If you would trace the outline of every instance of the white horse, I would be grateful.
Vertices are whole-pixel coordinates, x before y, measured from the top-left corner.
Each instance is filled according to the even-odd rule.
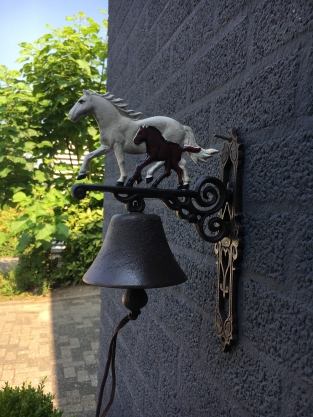
[[[180,144],[181,146],[186,145],[198,147],[193,133],[191,129],[170,118],[161,116],[157,116],[140,120],[142,113],[131,110],[127,110],[127,105],[121,98],[115,98],[113,94],[107,93],[102,95],[98,93],[83,90],[84,94],[72,108],[69,113],[69,119],[74,122],[87,115],[94,115],[100,130],[100,140],[101,146],[97,149],[89,153],[85,156],[77,178],[82,179],[86,177],[86,172],[89,162],[94,158],[106,154],[112,150],[114,151],[120,170],[120,176],[117,182],[118,185],[123,185],[127,175],[125,164],[124,153],[137,154],[141,154],[146,153],[146,149],[145,144],[135,145],[133,139],[141,125],[150,125],[158,128],[166,140]],[[198,153],[189,153],[190,156],[195,163],[201,162],[205,163],[207,159],[219,151],[215,149],[203,149]],[[146,180],[148,182],[152,181],[154,173],[165,164],[161,161],[155,164],[147,171]],[[182,158],[179,164],[183,171],[183,178],[184,186],[188,187],[189,179],[186,167],[186,161]]]

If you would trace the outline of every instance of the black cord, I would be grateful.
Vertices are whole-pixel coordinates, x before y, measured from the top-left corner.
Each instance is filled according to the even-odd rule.
[[[100,389],[99,394],[96,413],[96,417],[100,416],[102,402],[104,390],[107,380],[109,372],[111,366],[112,378],[112,382],[111,393],[109,401],[100,417],[106,417],[113,402],[115,394],[116,384],[115,360],[116,350],[116,344],[118,332],[131,320],[136,320],[141,311],[134,311],[127,316],[123,318],[115,330],[112,338],[110,343],[107,361]]]

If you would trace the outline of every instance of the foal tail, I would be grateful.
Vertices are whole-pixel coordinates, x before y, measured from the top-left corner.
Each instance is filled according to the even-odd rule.
[[[200,147],[184,146],[183,147],[183,152],[199,153],[201,150],[201,148]]]
[[[190,156],[192,160],[196,163],[202,162],[205,163],[209,157],[211,157],[219,151],[217,150],[212,148],[208,149],[204,149],[200,147],[199,146],[196,142],[194,135],[190,127],[186,126],[183,126],[183,127],[185,131],[185,138],[184,143],[188,146],[184,146],[184,152],[185,151],[190,152],[189,156]],[[187,147],[189,146],[194,149],[199,149],[201,150],[194,151],[186,149],[185,148]]]

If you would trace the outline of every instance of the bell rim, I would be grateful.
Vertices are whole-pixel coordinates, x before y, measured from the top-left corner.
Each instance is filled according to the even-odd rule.
[[[179,285],[184,283],[188,280],[187,277],[183,280],[180,280],[180,281],[176,283],[172,281],[172,282],[168,284],[163,284],[165,283],[158,285],[154,284],[148,285],[150,284],[142,285],[129,285],[125,284],[121,285],[107,284],[108,285],[88,281],[84,276],[82,281],[89,285],[106,288],[133,289],[147,289],[160,288],[164,288]]]

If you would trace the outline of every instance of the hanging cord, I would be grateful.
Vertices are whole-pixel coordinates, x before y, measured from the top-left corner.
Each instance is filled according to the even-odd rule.
[[[100,416],[102,402],[104,390],[108,376],[110,367],[111,365],[112,378],[112,382],[111,393],[109,401],[100,417],[106,417],[113,402],[115,394],[116,382],[115,364],[116,344],[118,332],[131,320],[136,320],[141,312],[139,311],[134,311],[122,319],[119,324],[115,330],[110,344],[107,361],[99,393],[97,408],[96,413],[96,417]]]

